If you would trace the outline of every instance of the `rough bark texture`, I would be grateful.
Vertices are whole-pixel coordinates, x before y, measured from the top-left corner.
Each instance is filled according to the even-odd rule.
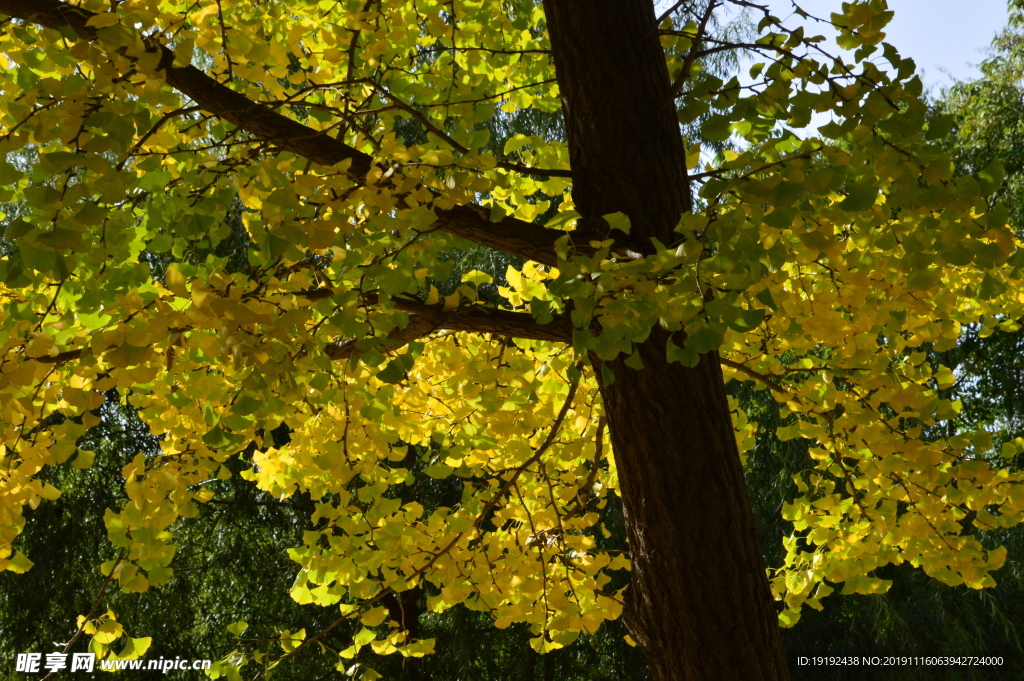
[[[757,540],[717,356],[709,354],[693,369],[665,362],[667,332],[657,330],[638,348],[645,368],[635,372],[619,360],[606,364],[616,379],[601,389],[613,441],[630,542],[632,582],[627,599],[626,625],[645,651],[655,681],[776,681],[788,678],[776,617]],[[652,0],[544,0],[566,121],[574,178],[573,195],[579,212],[596,227],[601,215],[621,211],[632,218],[631,247],[650,253],[652,236],[669,245],[678,217],[691,207],[683,147],[671,100],[669,76],[656,33]]]
[[[630,217],[632,224],[630,243],[639,253],[651,253],[650,236],[669,244],[682,212],[690,209],[690,194],[686,179],[685,154],[671,97],[666,62],[658,40],[651,0],[546,0],[545,7],[564,113],[574,179],[572,192],[577,209],[592,229],[602,229],[601,216],[620,211]]]

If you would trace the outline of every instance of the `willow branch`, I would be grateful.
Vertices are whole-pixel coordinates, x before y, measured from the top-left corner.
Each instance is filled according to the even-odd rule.
[[[693,36],[693,41],[692,46],[684,60],[681,71],[677,79],[671,86],[669,101],[673,100],[677,97],[683,86],[690,76],[690,70],[693,64],[696,59],[702,43],[707,33],[708,24],[714,11],[719,5],[718,0],[710,0],[696,32]]]

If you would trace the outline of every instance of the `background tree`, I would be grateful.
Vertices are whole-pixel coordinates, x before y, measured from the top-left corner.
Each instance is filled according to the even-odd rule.
[[[794,419],[779,436],[812,438],[815,468],[801,472],[796,498],[783,509],[796,528],[773,586],[789,624],[840,582],[848,594],[884,591],[890,583],[870,571],[907,562],[948,583],[988,587],[1006,552],[970,528],[1010,527],[1024,515],[1014,441],[995,451],[989,434],[938,434],[957,408],[940,394],[952,374],[925,361],[955,344],[963,321],[1012,328],[1020,304],[1010,286],[1020,262],[1005,214],[984,201],[999,183],[997,166],[955,179],[949,157],[921,135],[926,116],[912,64],[885,45],[889,74],[870,61],[890,14],[881,1],[849,3],[832,18],[854,58],[823,53],[814,39],[763,11],[756,41],[725,40],[708,31],[719,1],[676,3],[683,28],[645,2],[385,2],[290,5],[121,3],[117,6],[0,0],[7,28],[3,150],[33,148],[40,158],[29,170],[5,164],[3,176],[30,211],[7,227],[17,249],[3,260],[6,487],[2,539],[9,544],[23,527],[22,508],[60,493],[35,475],[45,466],[90,462],[73,444],[95,421],[100,392],[122,389],[160,439],[160,455],[137,454],[122,470],[128,503],[104,517],[109,537],[123,552],[100,568],[130,592],[168,583],[174,550],[168,528],[214,498],[207,481],[230,475],[230,458],[248,451],[253,466],[241,474],[275,496],[309,494],[314,525],[290,555],[301,567],[291,593],[297,603],[340,607],[342,618],[315,633],[284,632],[278,648],[252,646],[217,669],[230,675],[249,658],[270,667],[323,645],[346,619],[363,623],[339,656],[342,669],[364,649],[415,657],[431,650],[385,607],[387,599],[424,588],[431,611],[461,603],[489,614],[499,627],[527,623],[536,650],[558,649],[623,610],[623,591],[607,589],[626,558],[599,545],[602,496],[621,491],[633,570],[624,619],[657,678],[785,678],[785,664],[744,484],[734,425],[749,444],[747,421],[727,400],[721,373],[766,385]],[[442,302],[431,281],[445,281],[463,239],[525,259],[507,272],[509,310],[474,303],[488,276],[473,272]],[[506,109],[564,110],[566,141],[512,137],[497,157],[484,151],[496,101]],[[701,74],[704,58],[740,48],[766,56],[748,87]],[[679,126],[700,119],[707,139],[745,138],[748,147],[702,169],[700,149],[683,144]],[[218,220],[240,198],[248,270],[215,253],[231,231]],[[462,481],[458,500],[432,508],[416,497],[422,477]],[[795,135],[815,110],[836,113],[819,138]],[[144,248],[172,260],[156,281]],[[410,145],[403,117],[419,122],[428,138]],[[5,568],[27,570],[25,553],[7,553]],[[534,223],[558,199],[557,216]]]

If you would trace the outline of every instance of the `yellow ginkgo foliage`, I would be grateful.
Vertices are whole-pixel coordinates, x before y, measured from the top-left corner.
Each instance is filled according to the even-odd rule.
[[[303,544],[289,551],[298,571],[291,596],[364,625],[337,662],[344,671],[367,645],[377,654],[425,655],[435,647],[387,624],[384,597],[420,587],[435,612],[460,604],[491,613],[498,628],[527,622],[542,653],[622,615],[657,679],[786,679],[778,628],[834,590],[873,594],[888,588],[872,571],[906,561],[947,584],[989,587],[1006,551],[982,545],[977,533],[1024,521],[1024,478],[1009,463],[1024,447],[1013,441],[995,451],[988,433],[934,435],[959,407],[941,396],[953,373],[930,366],[925,350],[953,348],[965,322],[1012,330],[1024,313],[1024,252],[989,197],[1002,179],[998,166],[954,178],[950,158],[935,145],[945,122],[927,119],[914,66],[882,39],[890,14],[883,0],[846,2],[831,16],[842,50],[834,54],[810,31],[784,23],[755,1],[701,0],[674,3],[659,17],[651,0],[122,0],[0,0],[0,188],[0,199],[22,207],[7,219],[0,261],[0,569],[23,571],[47,557],[17,552],[25,511],[61,494],[38,476],[48,466],[90,467],[93,453],[76,449],[108,390],[117,387],[161,441],[159,456],[136,455],[122,471],[128,503],[103,517],[121,559],[100,567],[123,590],[141,592],[173,578],[174,524],[214,497],[205,482],[230,475],[225,462],[244,453],[253,463],[243,476],[273,496],[307,493],[316,503]],[[796,418],[778,436],[814,441],[797,496],[781,510],[793,526],[785,562],[765,575],[744,486],[740,452],[753,457],[753,425],[723,390],[728,380],[755,381]],[[474,245],[502,251],[513,265],[451,282],[450,251]],[[610,494],[622,496],[629,536],[629,556],[599,549],[600,513]],[[751,11],[759,35],[741,43],[715,31],[714,14],[730,3]],[[747,78],[722,81],[707,66],[719,52],[742,49],[758,58]],[[424,477],[460,480],[461,495],[429,510],[411,492]],[[277,662],[303,652],[322,632],[283,632]],[[120,630],[112,613],[84,626],[99,647]],[[735,148],[713,159],[683,133]],[[612,570],[633,570],[628,591],[607,590]],[[831,123],[807,130],[815,112],[832,112]]]

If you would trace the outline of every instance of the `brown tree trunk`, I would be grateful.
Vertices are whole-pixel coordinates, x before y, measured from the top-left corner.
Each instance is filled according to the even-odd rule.
[[[656,329],[638,349],[645,369],[631,370],[620,359],[606,364],[616,378],[601,389],[611,432],[629,534],[632,580],[627,599],[626,623],[633,636],[645,649],[654,681],[776,681],[788,678],[777,620],[755,531],[717,355],[705,355],[694,369],[665,361],[667,332]],[[651,236],[668,245],[677,239],[672,233],[681,213],[692,208],[684,151],[671,99],[669,76],[656,31],[652,0],[544,0],[565,117],[574,178],[573,196],[584,225],[600,230],[600,216],[620,210],[632,219],[631,247],[651,253]]]

